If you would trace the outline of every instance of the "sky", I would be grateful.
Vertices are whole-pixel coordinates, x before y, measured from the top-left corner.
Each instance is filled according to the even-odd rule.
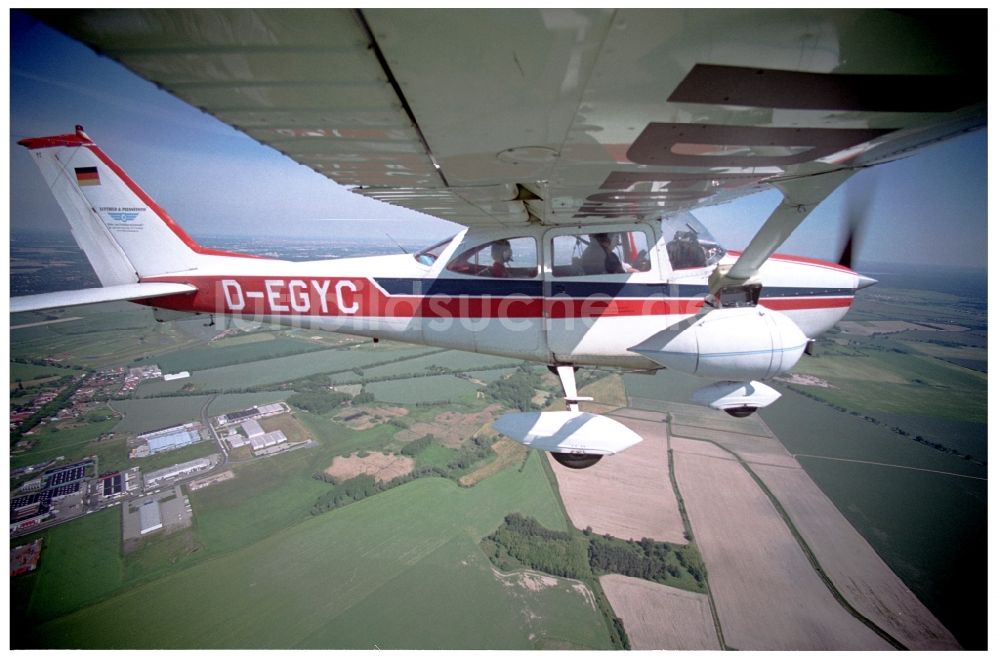
[[[359,196],[159,89],[106,58],[17,11],[10,12],[10,205],[12,234],[28,230],[69,234],[68,225],[25,150],[15,143],[22,138],[71,132],[77,123],[193,236],[228,235],[283,236],[331,241],[357,237],[431,244],[456,232],[457,225]],[[846,184],[872,191],[868,216],[860,236],[859,263],[869,262],[982,268],[987,264],[987,133],[985,129],[925,150],[909,158],[861,172]],[[696,215],[724,246],[742,250],[781,197],[776,191],[697,211]],[[825,201],[793,234],[779,252],[836,260],[842,248],[844,186]]]

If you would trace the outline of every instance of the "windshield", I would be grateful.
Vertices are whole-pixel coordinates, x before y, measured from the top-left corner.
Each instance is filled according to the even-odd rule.
[[[414,258],[423,265],[429,266],[434,264],[454,238],[454,235],[445,240],[435,244],[415,254]]]
[[[686,213],[665,218],[662,222],[662,229],[670,262],[673,270],[701,268],[715,265],[726,253],[725,249],[714,239],[708,231],[693,215]]]

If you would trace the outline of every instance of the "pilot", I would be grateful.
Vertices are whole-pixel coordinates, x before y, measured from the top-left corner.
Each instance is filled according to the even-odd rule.
[[[512,249],[508,240],[498,240],[493,243],[491,247],[491,255],[494,262],[490,269],[490,276],[500,278],[509,277],[510,275],[507,265],[512,259]]]
[[[590,243],[581,256],[581,265],[585,274],[612,274],[630,272],[635,272],[635,269],[623,263],[614,251],[614,247],[620,243],[620,236],[617,232],[613,234],[603,233],[590,234]]]

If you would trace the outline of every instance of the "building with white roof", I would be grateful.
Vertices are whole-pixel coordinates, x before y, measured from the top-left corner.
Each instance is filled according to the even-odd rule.
[[[142,505],[139,510],[140,526],[140,535],[144,535],[162,528],[163,527],[158,501],[151,501]]]
[[[264,431],[259,422],[253,419],[250,419],[243,422],[241,425],[248,438],[252,439],[259,436],[264,435]]]
[[[255,453],[266,448],[278,445],[287,441],[285,434],[280,430],[279,430],[253,437],[250,440],[252,448]]]

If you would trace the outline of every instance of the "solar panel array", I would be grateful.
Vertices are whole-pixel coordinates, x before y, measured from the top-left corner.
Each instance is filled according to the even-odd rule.
[[[48,477],[47,488],[53,488],[65,484],[82,480],[85,474],[85,466],[69,466],[71,467],[53,473]]]
[[[10,502],[10,517],[13,522],[48,513],[53,499],[76,493],[80,491],[88,467],[94,465],[94,461],[89,459],[72,465],[52,469],[43,473],[42,478],[44,485],[43,491],[12,498]]]
[[[121,473],[117,473],[104,478],[101,483],[104,497],[110,497],[123,491],[123,477]]]

